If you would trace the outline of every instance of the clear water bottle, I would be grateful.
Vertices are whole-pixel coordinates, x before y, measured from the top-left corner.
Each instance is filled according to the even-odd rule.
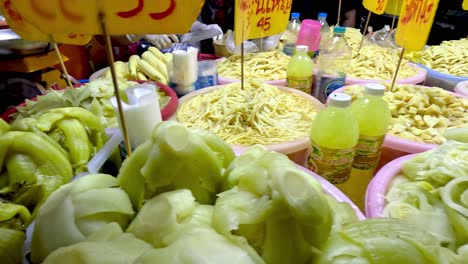
[[[292,56],[294,51],[297,39],[298,33],[300,29],[301,25],[300,17],[300,13],[291,13],[291,19],[288,24],[285,32],[283,38],[284,42],[283,47],[283,53],[288,54],[286,55]]]
[[[327,16],[327,13],[319,13],[318,16],[318,20],[322,26],[320,32],[321,36],[321,40],[319,48],[319,51],[323,49],[330,37],[330,28],[326,20]]]
[[[346,27],[335,27],[332,36],[327,43],[325,48],[320,53],[318,57],[318,63],[319,65],[313,94],[317,99],[323,103],[325,103],[330,94],[337,89],[345,85],[346,72],[351,66],[352,51],[344,38]]]

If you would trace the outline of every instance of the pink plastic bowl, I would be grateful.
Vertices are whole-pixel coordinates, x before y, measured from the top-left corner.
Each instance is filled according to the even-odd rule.
[[[411,155],[407,155],[394,160],[384,166],[374,177],[369,184],[366,192],[365,201],[365,211],[367,218],[376,218],[383,217],[383,211],[386,204],[385,198],[388,188],[394,177],[395,177],[400,173],[402,165],[409,160],[418,154],[413,154]]]
[[[391,135],[386,135],[383,145],[385,147],[396,150],[408,153],[418,153],[430,150],[435,148],[440,145],[412,141],[402,138]],[[352,85],[348,85],[334,91],[333,93],[343,92],[345,88]],[[460,94],[450,92],[455,96],[460,97],[468,98],[468,97]],[[429,89],[433,87],[415,85],[425,89]],[[359,85],[358,83],[354,85]]]
[[[427,75],[427,71],[423,68],[418,66],[418,65],[412,63],[408,63],[408,65],[417,69],[418,73],[414,76],[404,79],[397,79],[396,82],[398,84],[420,84],[424,82],[425,80]],[[356,84],[363,84],[368,83],[383,82],[390,83],[392,82],[391,78],[390,80],[381,80],[361,79],[357,78],[347,77],[345,82],[347,85]]]
[[[455,93],[459,94],[463,96],[468,97],[468,81],[462,81],[464,82],[459,82],[454,88]]]

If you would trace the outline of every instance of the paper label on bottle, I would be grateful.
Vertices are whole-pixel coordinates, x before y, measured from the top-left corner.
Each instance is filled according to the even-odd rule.
[[[285,43],[283,49],[283,53],[289,56],[293,56],[293,54],[295,50],[295,44],[293,43]]]
[[[215,75],[213,75],[199,76],[197,82],[196,88],[197,90],[200,89],[207,87],[214,86],[218,84],[218,77],[216,73]]]
[[[308,168],[326,179],[332,183],[335,184],[343,183],[349,179],[351,172],[354,155],[354,149],[331,149],[320,146],[311,140],[311,147],[309,152],[308,163]]]
[[[374,169],[378,163],[380,158],[381,148],[384,140],[384,136],[375,137],[365,136],[361,135],[357,146],[353,164],[354,168],[363,170]]]
[[[314,95],[317,99],[323,103],[326,103],[328,97],[331,93],[339,88],[343,87],[345,84],[345,76],[319,76],[317,79],[317,83],[316,87],[317,87]]]
[[[287,79],[287,85],[288,87],[297,89],[311,95],[313,80],[313,76],[305,77],[292,77],[288,76]]]

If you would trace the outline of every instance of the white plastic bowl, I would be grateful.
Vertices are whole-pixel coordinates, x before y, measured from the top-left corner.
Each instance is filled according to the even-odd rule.
[[[374,177],[369,184],[366,192],[365,201],[365,213],[368,218],[376,218],[383,217],[383,211],[385,207],[386,203],[385,197],[388,191],[388,189],[393,179],[400,174],[402,165],[418,154],[413,154],[411,155],[407,155],[394,160],[384,166]]]
[[[309,137],[307,136],[302,139],[297,140],[293,141],[276,144],[269,145],[265,146],[268,150],[275,151],[282,153],[288,156],[291,160],[300,165],[305,165],[307,158],[308,151],[309,145]],[[313,104],[314,104],[317,110],[321,111],[325,106],[312,96],[296,89],[294,89],[282,86],[276,86],[281,90],[296,94],[309,100]],[[184,103],[197,96],[224,87],[221,85],[216,86],[207,87],[188,94],[184,96],[179,99],[179,109]],[[252,146],[232,146],[235,151],[239,153],[242,153],[249,149]],[[177,120],[176,116],[177,112],[169,119]]]

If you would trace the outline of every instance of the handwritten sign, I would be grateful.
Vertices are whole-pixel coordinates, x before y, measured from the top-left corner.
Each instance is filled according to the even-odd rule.
[[[288,22],[292,4],[292,0],[235,0],[235,44],[237,45],[247,39],[261,38],[282,33],[286,28]]]
[[[418,51],[424,48],[428,38],[433,22],[438,5],[439,0],[404,0],[402,12],[399,18],[398,25],[395,37],[397,44],[398,44],[408,50],[413,51]]]
[[[383,14],[387,5],[387,1],[389,0],[363,0],[363,6],[368,10],[376,14],[380,14],[379,15]]]
[[[462,4],[463,11],[464,10],[468,10],[468,0],[464,0]]]
[[[235,0],[234,25],[234,41],[236,46],[240,44],[244,41],[248,39],[251,29],[252,5],[253,7],[254,0]]]
[[[66,34],[74,33],[95,35],[102,34],[98,19],[98,12],[104,15],[109,34],[147,34],[186,33],[190,30],[192,24],[196,19],[203,5],[204,0],[80,0],[1,0],[4,7],[6,5],[19,15],[9,16],[8,22],[15,20],[19,26],[24,26],[25,22],[32,25],[36,25],[40,32],[47,34]]]
[[[25,40],[50,42],[52,41],[51,36],[55,42],[67,44],[78,45],[84,45],[88,43],[91,39],[91,35],[77,34],[55,34],[49,35],[42,32],[36,27],[23,18],[23,17],[13,5],[12,7],[12,0],[0,0],[0,12],[4,15],[8,22],[8,26]]]
[[[403,4],[403,0],[387,0],[387,3],[384,11],[385,13],[398,16],[401,12]]]

